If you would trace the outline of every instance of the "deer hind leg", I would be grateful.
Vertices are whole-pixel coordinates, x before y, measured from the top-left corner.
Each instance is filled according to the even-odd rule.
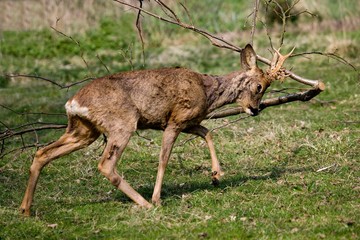
[[[168,126],[165,130],[163,134],[161,151],[160,153],[158,171],[155,185],[154,190],[152,197],[152,202],[157,205],[160,205],[160,201],[161,189],[166,167],[170,156],[173,145],[176,139],[180,132],[178,129],[171,127],[173,126]]]
[[[20,209],[21,213],[26,216],[30,216],[30,209],[33,199],[34,193],[40,173],[44,166],[51,162],[51,161],[87,146],[97,139],[100,134],[93,126],[91,123],[86,120],[75,117],[69,117],[69,124],[67,129],[65,133],[55,142],[43,148],[39,149],[36,153],[32,164],[30,168],[30,175],[25,193]]]
[[[221,170],[220,164],[217,158],[213,141],[210,133],[208,129],[200,125],[185,130],[186,133],[189,133],[194,134],[203,138],[206,142],[208,146],[210,153],[212,165],[212,181],[213,185],[218,185],[219,183],[220,177],[224,174]]]
[[[117,173],[116,169],[116,165],[117,161],[120,157],[124,150],[131,136],[132,132],[119,134],[112,132],[112,135],[108,137],[108,142],[98,167],[100,171],[114,186],[120,190],[136,203],[143,207],[150,208],[153,206],[147,201],[136,191]]]

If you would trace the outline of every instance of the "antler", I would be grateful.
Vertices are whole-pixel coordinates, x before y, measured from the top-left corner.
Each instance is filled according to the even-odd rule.
[[[280,51],[281,48],[277,49],[273,48],[274,52],[275,52],[272,60],[270,64],[270,68],[267,70],[268,80],[271,82],[277,79],[278,79],[282,82],[285,78],[289,76],[286,72],[286,69],[282,67],[282,66],[287,58],[289,58],[295,49],[295,46],[288,54],[284,55],[281,54]]]

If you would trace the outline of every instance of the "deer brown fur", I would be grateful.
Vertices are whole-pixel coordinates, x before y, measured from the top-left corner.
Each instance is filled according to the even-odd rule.
[[[63,136],[57,141],[37,151],[30,170],[30,177],[23,201],[20,208],[23,214],[30,215],[30,209],[36,185],[41,169],[52,160],[87,146],[97,139],[102,132],[107,136],[108,141],[98,167],[101,173],[108,178],[112,184],[141,206],[149,208],[153,206],[131,187],[117,172],[116,163],[126,146],[132,134],[138,129],[153,129],[164,130],[159,161],[158,172],[152,198],[152,203],[159,204],[161,188],[166,166],[174,143],[178,135],[182,132],[198,135],[207,141],[212,161],[212,182],[217,183],[221,174],[220,165],[215,153],[214,145],[209,132],[206,128],[200,125],[208,113],[224,105],[236,102],[250,115],[257,115],[260,101],[270,82],[266,75],[256,64],[256,54],[251,46],[247,45],[242,52],[241,59],[243,70],[220,76],[201,74],[185,68],[168,68],[156,70],[149,70],[133,71],[115,74],[97,79],[85,86],[66,103],[66,107],[68,118],[68,126]]]

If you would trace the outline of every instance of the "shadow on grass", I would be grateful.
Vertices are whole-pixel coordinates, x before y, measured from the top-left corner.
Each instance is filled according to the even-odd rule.
[[[221,180],[219,186],[212,186],[210,176],[207,178],[198,176],[191,179],[183,185],[175,184],[174,181],[170,182],[164,181],[161,199],[164,200],[170,199],[176,196],[180,196],[197,191],[215,191],[224,190],[237,187],[242,185],[249,181],[265,181],[267,180],[276,181],[285,174],[291,174],[312,172],[315,167],[310,165],[301,167],[290,167],[285,165],[281,166],[272,166],[272,167],[252,169],[251,171],[255,171],[264,174],[252,175],[247,175],[242,172],[238,174],[228,175],[225,174]],[[43,206],[44,202],[38,202],[35,195],[35,202],[37,206],[32,210],[38,209],[42,212],[52,211],[49,208],[53,209],[54,205],[61,206],[61,208],[68,209],[89,205],[114,202],[129,203],[134,203],[129,198],[120,191],[114,190],[114,192],[110,194],[106,193],[107,192],[96,193],[96,197],[92,198],[84,197],[81,201],[76,199],[69,201],[69,199],[60,197],[53,201],[51,206]],[[147,200],[151,200],[154,184],[152,183],[135,189]],[[2,196],[8,200],[0,201],[2,205],[7,206],[18,207],[13,203],[18,201],[19,205],[22,195],[22,190],[20,195],[16,194],[12,197],[9,198],[9,193]],[[26,183],[27,176],[21,176],[21,182],[18,178],[16,182]],[[13,174],[7,175],[2,175],[0,179],[6,177],[13,178]],[[202,175],[202,173],[198,173],[194,175]],[[7,181],[8,184],[13,181]]]
[[[240,186],[244,184],[249,181],[263,181],[270,180],[275,181],[280,178],[285,174],[305,173],[313,171],[314,167],[312,166],[307,166],[296,168],[274,166],[274,167],[263,169],[258,169],[259,172],[267,172],[262,175],[249,175],[245,176],[241,174],[237,175],[224,176],[221,180],[219,185],[215,186],[210,183],[211,181],[210,176],[208,181],[204,180],[195,180],[188,182],[183,186],[181,187],[177,184],[173,184],[164,182],[162,190],[162,194],[161,199],[164,200],[175,196],[179,196],[197,191],[212,191],[225,190],[230,187],[232,188]],[[126,196],[120,191],[116,191],[115,195],[105,196],[106,193],[104,193],[104,198],[98,199],[88,202],[82,202],[78,204],[82,205],[101,203],[116,201],[128,203],[133,201]],[[146,199],[151,200],[153,189],[153,184],[142,187],[135,189]],[[62,201],[62,204],[68,205],[68,203]],[[69,204],[72,206],[76,205],[76,203]]]
[[[182,187],[177,184],[164,182],[162,193],[162,200],[166,200],[175,196],[179,196],[197,191],[215,191],[224,190],[237,187],[242,185],[249,181],[263,181],[270,180],[275,181],[282,177],[285,174],[291,174],[313,172],[314,166],[309,165],[302,167],[274,166],[267,168],[252,169],[254,171],[265,174],[253,175],[245,175],[241,173],[234,175],[224,175],[220,182],[219,186],[213,186],[211,183],[210,175],[208,179],[204,178],[198,179],[194,178],[187,182]],[[76,200],[69,202],[69,200],[65,198],[59,198],[52,203],[56,205],[63,207],[61,208],[69,209],[88,205],[113,202],[132,203],[132,201],[120,191],[114,191],[114,194],[108,194],[105,192],[96,194],[100,197],[91,199],[91,198],[84,199],[81,201]],[[146,184],[148,185],[135,189],[146,199],[151,200],[154,184]],[[41,208],[40,212],[47,211],[48,207],[39,205],[35,208]]]
[[[179,187],[179,185],[172,185],[168,184],[163,186],[162,195],[162,199],[164,200],[175,195],[180,195],[190,193],[196,191],[215,191],[219,189],[223,190],[240,186],[244,184],[249,181],[260,181],[271,180],[275,181],[280,178],[285,174],[290,174],[310,172],[315,168],[312,166],[306,166],[298,168],[281,167],[275,166],[270,168],[264,169],[259,169],[259,172],[267,172],[262,175],[242,175],[242,174],[226,176],[226,172],[221,180],[219,185],[215,186],[210,183],[210,176],[208,181],[193,181],[186,183],[183,187]],[[141,194],[146,198],[151,199],[152,188],[144,187],[137,190]]]

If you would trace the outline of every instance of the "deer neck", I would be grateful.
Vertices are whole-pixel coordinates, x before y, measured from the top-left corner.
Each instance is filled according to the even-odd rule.
[[[234,103],[241,93],[242,89],[244,89],[247,76],[244,72],[234,72],[229,74],[220,76],[214,76],[204,75],[205,79],[204,80],[207,98],[207,104],[208,106],[207,113],[209,113],[216,109],[228,104]]]

